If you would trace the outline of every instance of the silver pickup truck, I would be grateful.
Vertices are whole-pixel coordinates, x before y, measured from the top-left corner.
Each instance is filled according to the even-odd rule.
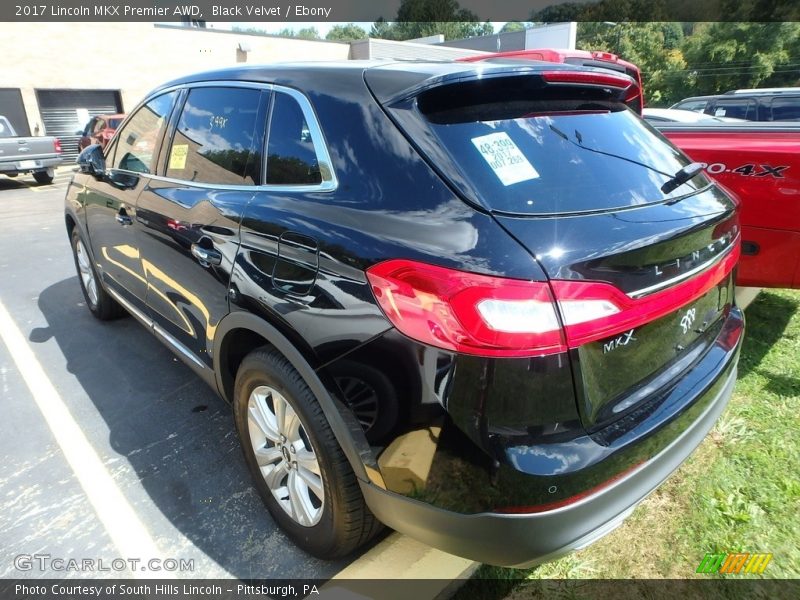
[[[7,117],[0,115],[0,173],[14,178],[21,173],[31,173],[36,181],[41,184],[51,184],[54,177],[54,167],[62,162],[62,150],[59,140],[54,137],[18,137]]]

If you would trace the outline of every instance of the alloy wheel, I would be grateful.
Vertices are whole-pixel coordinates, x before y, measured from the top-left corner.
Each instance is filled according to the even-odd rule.
[[[318,523],[322,516],[324,507],[324,489],[320,466],[314,449],[299,416],[284,396],[271,387],[262,385],[255,388],[248,398],[248,425],[250,441],[261,475],[277,502],[294,521],[303,526],[310,527]]]

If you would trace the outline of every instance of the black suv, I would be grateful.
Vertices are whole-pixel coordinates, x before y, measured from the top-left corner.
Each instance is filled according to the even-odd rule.
[[[613,528],[694,450],[726,405],[734,384],[744,317],[734,303],[733,274],[741,243],[735,203],[623,104],[632,79],[592,68],[538,63],[511,65],[348,62],[236,68],[185,77],[157,89],[127,118],[105,150],[86,148],[66,197],[66,223],[87,305],[98,319],[133,314],[230,403],[253,480],[274,518],[303,549],[322,557],[342,556],[370,540],[382,523],[450,552],[497,565],[528,565],[585,545]]]

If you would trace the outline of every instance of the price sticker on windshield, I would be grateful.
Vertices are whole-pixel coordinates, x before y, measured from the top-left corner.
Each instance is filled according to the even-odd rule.
[[[498,132],[470,139],[504,186],[510,185],[538,178],[539,174],[523,154],[511,138],[504,132]]]

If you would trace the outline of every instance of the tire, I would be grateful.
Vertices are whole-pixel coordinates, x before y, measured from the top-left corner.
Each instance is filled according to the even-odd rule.
[[[371,539],[383,528],[367,508],[356,478],[315,397],[301,376],[282,355],[274,350],[265,348],[254,351],[244,359],[237,373],[234,392],[234,416],[245,458],[256,488],[274,519],[295,544],[312,555],[325,559],[333,559],[348,555]],[[284,415],[282,428],[277,426],[279,413]]]
[[[33,172],[33,176],[36,182],[43,185],[50,184],[54,181],[54,172],[52,169],[48,169],[44,171],[37,171]]]
[[[392,381],[381,371],[369,365],[347,359],[343,359],[335,363],[331,369],[331,373],[341,390],[345,402],[351,409],[363,428],[368,442],[374,445],[383,440],[396,426],[399,416],[399,407],[398,396]]]
[[[80,285],[88,308],[95,317],[102,321],[111,320],[126,315],[125,311],[104,289],[77,227],[73,227],[71,234],[71,242],[74,260]]]

